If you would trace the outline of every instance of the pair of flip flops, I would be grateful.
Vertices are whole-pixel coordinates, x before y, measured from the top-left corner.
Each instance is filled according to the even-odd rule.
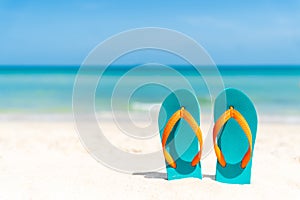
[[[251,177],[252,158],[256,135],[257,125],[257,116],[255,108],[251,100],[243,93],[237,89],[229,88],[221,92],[217,97],[214,104],[214,125],[213,134],[214,148],[217,159],[216,172],[215,180],[220,182],[238,184],[249,184]],[[168,180],[192,177],[202,179],[201,164],[201,158],[203,146],[203,142],[200,121],[200,107],[197,99],[189,90],[178,90],[171,93],[163,102],[160,111],[158,120],[162,145],[166,164]]]

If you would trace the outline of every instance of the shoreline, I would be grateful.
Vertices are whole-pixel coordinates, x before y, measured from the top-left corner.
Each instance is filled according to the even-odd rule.
[[[64,113],[53,113],[47,112],[49,113],[0,113],[0,121],[41,121],[58,122],[62,121],[69,122],[74,122],[74,118],[73,113],[66,112]],[[300,124],[300,119],[299,115],[287,115],[281,116],[283,115],[275,114],[276,115],[271,114],[259,115],[258,113],[258,118],[259,122],[264,123],[273,123],[296,124]],[[138,121],[142,121],[149,120],[149,117],[154,118],[156,117],[157,113],[151,113],[151,116],[148,116],[148,113],[142,112],[132,112],[130,114],[134,120]],[[102,112],[101,114],[97,114],[97,119],[106,122],[113,121],[113,118],[111,112]],[[212,122],[212,116],[206,113],[201,114],[201,122],[206,123]],[[128,120],[128,117],[125,112],[119,112],[118,115],[119,119],[124,120]]]

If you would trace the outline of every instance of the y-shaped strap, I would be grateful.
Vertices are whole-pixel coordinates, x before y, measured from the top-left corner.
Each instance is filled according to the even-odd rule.
[[[191,127],[197,137],[200,144],[200,149],[198,153],[196,154],[191,163],[193,167],[197,165],[200,161],[202,152],[202,147],[203,143],[202,138],[202,133],[197,123],[191,114],[186,110],[185,110],[183,106],[182,108],[174,113],[169,120],[166,125],[162,136],[162,143],[163,151],[165,158],[166,161],[171,167],[176,168],[176,163],[172,157],[168,152],[166,149],[166,143],[169,136],[176,123],[182,118],[186,120]]]
[[[213,131],[213,136],[214,148],[218,161],[222,167],[226,167],[226,162],[224,156],[219,147],[216,141],[218,133],[219,133],[221,129],[230,118],[232,118],[236,120],[244,132],[248,140],[249,146],[248,150],[244,156],[241,162],[241,168],[245,168],[250,160],[252,153],[252,136],[250,128],[247,122],[240,112],[236,111],[231,105],[230,108],[222,114],[216,122]]]

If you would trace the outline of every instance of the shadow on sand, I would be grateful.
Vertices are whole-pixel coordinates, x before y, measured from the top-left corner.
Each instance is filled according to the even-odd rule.
[[[133,173],[133,175],[140,175],[145,177],[143,178],[156,179],[162,179],[167,180],[167,174],[162,172],[136,172],[138,173]],[[213,180],[215,180],[215,175],[205,174],[203,174],[203,178],[207,178]]]

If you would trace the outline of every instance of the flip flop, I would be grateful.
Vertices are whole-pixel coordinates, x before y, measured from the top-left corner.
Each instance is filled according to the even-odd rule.
[[[158,120],[162,146],[166,164],[167,176],[168,180],[178,179],[192,177],[202,179],[201,164],[200,162],[202,149],[202,134],[199,126],[200,118],[200,107],[197,98],[192,93],[187,90],[178,90],[173,92],[168,96],[166,98],[162,104],[159,114]],[[200,143],[200,149],[198,148]]]
[[[256,136],[257,126],[257,114],[254,106],[251,100],[242,92],[236,89],[228,88],[219,94],[215,101],[214,110],[214,119],[215,123],[213,131],[214,149],[217,157],[216,176],[216,181],[234,184],[250,184],[251,175],[252,159]]]

